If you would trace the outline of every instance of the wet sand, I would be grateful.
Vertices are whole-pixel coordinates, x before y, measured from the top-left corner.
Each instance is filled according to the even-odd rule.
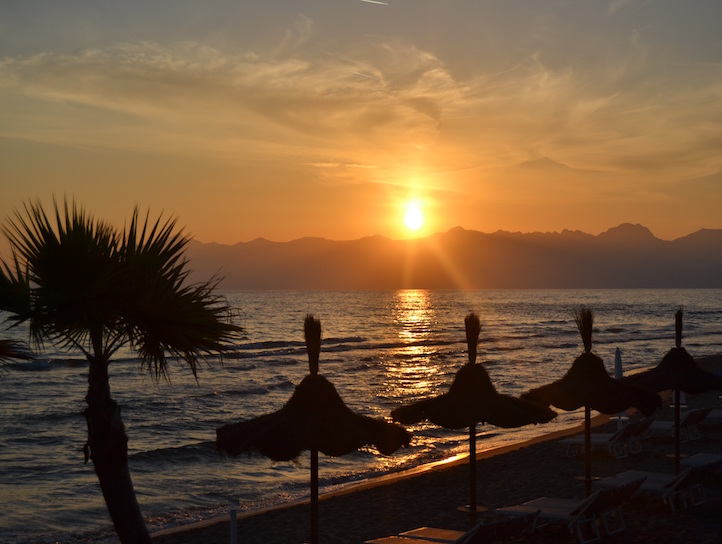
[[[462,530],[470,528],[468,515],[457,510],[469,497],[469,460],[462,459],[410,474],[389,477],[321,497],[319,508],[319,542],[358,544],[370,539],[393,534],[424,525]],[[560,435],[547,435],[529,443],[480,453],[477,459],[478,502],[491,509],[515,504],[543,496],[578,498],[584,497],[584,483],[577,478],[584,473],[583,458],[567,456],[567,447],[559,443]],[[638,496],[623,509],[628,530],[606,540],[621,543],[717,543],[722,541],[722,469],[707,480],[706,487],[709,500],[705,503],[674,515],[660,499]],[[310,509],[307,501],[241,517],[237,519],[238,542],[246,544],[298,543],[310,541]],[[672,473],[674,444],[670,436],[654,436],[643,440],[643,452],[618,460],[606,450],[597,449],[593,451],[592,472],[597,478],[632,469]],[[230,540],[230,526],[228,518],[160,532],[153,535],[154,544],[227,544]],[[691,455],[699,452],[722,453],[722,421],[702,425],[702,439],[682,444],[682,455]],[[550,543],[578,541],[563,526],[547,526],[518,541]],[[688,407],[711,406],[720,402],[717,391],[702,395],[687,395]],[[716,371],[722,370],[722,355],[699,360],[703,367]],[[617,425],[600,417],[596,431],[613,431]],[[666,404],[656,416],[660,419],[672,419],[672,409]]]

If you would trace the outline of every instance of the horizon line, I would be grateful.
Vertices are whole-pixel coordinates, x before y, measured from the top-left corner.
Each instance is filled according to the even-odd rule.
[[[487,232],[474,229],[469,229],[458,225],[443,231],[438,231],[422,236],[403,238],[393,238],[380,234],[365,235],[358,238],[342,239],[336,239],[315,235],[307,235],[285,240],[275,240],[261,236],[248,240],[240,240],[236,242],[226,243],[215,241],[203,241],[194,236],[190,236],[191,240],[207,245],[214,244],[225,246],[232,246],[240,244],[246,244],[261,241],[280,244],[297,242],[303,240],[320,240],[332,242],[351,242],[374,238],[381,238],[395,242],[421,241],[436,236],[446,234],[452,231],[459,230],[467,232],[474,232],[487,235],[505,234],[518,235],[561,235],[565,233],[577,233],[593,237],[597,237],[610,231],[624,227],[640,227],[648,231],[655,239],[665,242],[670,242],[684,238],[702,231],[722,231],[722,228],[712,228],[702,227],[683,235],[668,239],[658,237],[647,227],[639,223],[624,222],[594,234],[578,229],[567,229],[548,231],[514,231],[501,229],[491,232]]]

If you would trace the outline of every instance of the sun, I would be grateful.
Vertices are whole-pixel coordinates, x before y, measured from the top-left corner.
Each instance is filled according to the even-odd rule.
[[[404,223],[409,230],[413,231],[417,231],[423,226],[424,220],[422,212],[417,202],[412,202],[407,205],[406,211],[404,217]]]

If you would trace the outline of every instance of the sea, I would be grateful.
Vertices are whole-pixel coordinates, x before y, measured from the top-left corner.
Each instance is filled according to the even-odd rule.
[[[387,420],[393,408],[447,391],[456,371],[468,360],[463,319],[470,311],[478,314],[482,324],[478,353],[498,391],[514,396],[561,377],[584,348],[574,321],[574,310],[585,304],[595,311],[593,351],[601,357],[612,375],[616,348],[621,350],[625,373],[655,365],[674,344],[674,311],[684,308],[684,345],[694,357],[722,353],[722,289],[701,290],[489,290],[467,291],[408,290],[386,291],[222,291],[244,332],[225,359],[210,358],[200,367],[197,380],[183,362],[171,361],[169,379],[158,381],[139,366],[131,351],[118,351],[110,366],[111,393],[121,407],[129,439],[129,462],[136,493],[151,532],[227,515],[230,507],[246,513],[305,498],[309,495],[309,457],[307,453],[292,462],[273,462],[255,453],[234,458],[221,456],[214,447],[215,429],[224,424],[244,420],[280,409],[309,370],[303,335],[303,318],[311,313],[322,321],[320,372],[330,380],[352,411]],[[82,355],[45,344],[34,361],[4,364],[0,368],[0,543],[35,543],[114,542],[112,526],[91,464],[83,463],[87,429],[82,413],[87,385],[87,364]],[[414,435],[410,446],[386,457],[369,447],[339,458],[320,456],[320,492],[452,457],[468,450],[468,431],[450,431],[425,423],[409,427]],[[478,425],[477,450],[493,448],[574,425],[583,419],[583,412],[561,412],[551,423],[506,430],[487,425]],[[3,331],[4,336],[27,340],[27,330]]]

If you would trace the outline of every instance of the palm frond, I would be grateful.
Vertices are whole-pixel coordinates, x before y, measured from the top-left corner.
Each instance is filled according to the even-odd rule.
[[[167,377],[167,358],[178,358],[188,363],[196,377],[198,362],[211,353],[223,353],[241,329],[230,322],[230,309],[223,298],[212,293],[220,280],[215,278],[205,283],[194,285],[185,285],[189,270],[183,253],[189,240],[180,230],[175,230],[176,221],[172,219],[163,221],[160,216],[152,225],[146,216],[141,225],[137,208],[128,227],[124,232],[121,250],[123,269],[128,278],[122,317],[126,331],[143,364],[156,378]]]
[[[30,321],[31,330],[35,338],[48,338],[65,346],[89,347],[91,331],[102,332],[104,327],[113,327],[118,320],[113,313],[119,293],[117,287],[120,277],[116,247],[118,238],[111,227],[87,214],[82,208],[65,201],[63,211],[54,198],[54,223],[48,216],[39,201],[24,205],[24,214],[17,210],[5,230],[14,252],[27,266],[27,280],[32,292],[32,313]]]
[[[18,341],[5,339],[0,339],[0,369],[2,364],[12,360],[28,360],[33,358],[33,355],[26,345]]]
[[[230,309],[223,298],[211,293],[215,286],[212,282],[205,284],[174,289],[168,284],[164,286],[155,284],[142,300],[138,299],[133,312],[128,314],[127,331],[142,363],[157,379],[162,376],[167,378],[167,366],[168,358],[175,358],[186,361],[196,377],[198,362],[213,353],[224,354],[229,344],[241,329],[229,321]]]
[[[0,310],[6,311],[10,314],[9,319],[14,322],[19,323],[29,320],[31,316],[31,292],[27,270],[22,267],[16,255],[14,255],[12,265],[5,262],[0,262]]]
[[[128,342],[136,349],[143,365],[153,371],[156,377],[165,376],[169,357],[186,360],[195,376],[199,360],[212,353],[223,353],[240,329],[229,320],[230,310],[224,299],[213,293],[220,280],[214,278],[203,284],[186,285],[189,272],[184,254],[189,239],[176,226],[176,220],[159,218],[152,223],[147,213],[143,219],[136,208],[127,227],[119,234],[117,230],[92,216],[74,202],[64,201],[63,207],[53,198],[53,213],[48,216],[39,200],[27,203],[3,229],[10,242],[15,258],[14,267],[4,264],[0,269],[0,307],[9,310],[18,321],[28,321],[34,338],[51,340],[61,347],[75,347],[81,349],[89,359],[109,361],[111,355]]]

